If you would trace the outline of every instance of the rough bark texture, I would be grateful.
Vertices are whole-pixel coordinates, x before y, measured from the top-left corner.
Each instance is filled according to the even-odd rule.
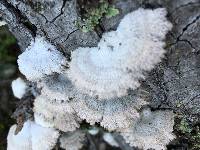
[[[165,59],[152,71],[148,74],[148,78],[143,82],[141,87],[138,90],[144,98],[150,102],[150,106],[154,109],[163,109],[168,108],[173,110],[177,113],[181,113],[187,116],[193,123],[200,121],[200,43],[200,0],[121,0],[113,0],[112,3],[114,5],[120,10],[120,14],[110,19],[103,18],[101,24],[99,25],[103,31],[115,30],[119,22],[122,17],[129,12],[134,10],[140,7],[149,8],[165,7],[168,11],[168,17],[174,26],[172,31],[167,36],[166,47],[167,53]],[[79,12],[79,4],[74,0],[40,0],[0,0],[0,16],[7,21],[11,31],[16,37],[21,47],[22,51],[26,48],[32,38],[37,34],[44,36],[55,45],[70,59],[70,52],[80,46],[95,46],[100,38],[100,33],[96,32],[83,33],[75,26],[75,22],[80,15]]]

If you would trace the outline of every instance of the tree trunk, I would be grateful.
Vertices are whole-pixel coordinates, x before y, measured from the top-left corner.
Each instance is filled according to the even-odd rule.
[[[103,18],[99,26],[103,32],[115,30],[121,19],[124,15],[140,7],[147,8],[165,7],[168,12],[168,19],[173,23],[173,30],[167,35],[166,56],[160,64],[152,71],[148,74],[148,78],[144,81],[138,90],[145,99],[150,102],[151,109],[171,109],[178,114],[183,114],[194,123],[200,121],[200,43],[200,0],[119,0],[112,0],[111,3],[120,10],[120,14],[109,19]],[[76,27],[75,22],[80,15],[81,4],[74,0],[22,0],[0,0],[0,17],[7,21],[10,29],[17,39],[22,51],[29,45],[31,40],[37,35],[45,36],[52,43],[70,59],[70,52],[74,50],[78,47],[96,46],[101,36],[101,32],[95,31],[84,33],[82,32]]]

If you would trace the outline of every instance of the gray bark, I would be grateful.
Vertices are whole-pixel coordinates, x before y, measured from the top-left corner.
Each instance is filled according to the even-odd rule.
[[[142,86],[136,91],[142,94],[140,95],[150,102],[150,106],[154,109],[163,109],[167,108],[172,110],[177,113],[181,113],[188,117],[194,123],[200,121],[200,50],[200,0],[121,0],[113,0],[112,3],[120,10],[120,14],[110,19],[103,18],[100,25],[99,25],[104,32],[112,30],[115,30],[122,17],[129,12],[135,10],[140,7],[149,8],[165,7],[168,11],[168,18],[173,24],[173,30],[167,35],[166,48],[167,53],[165,59],[152,71],[148,73],[148,78],[142,82]],[[80,15],[78,11],[79,6],[75,0],[57,0],[53,1],[49,0],[43,0],[39,1],[35,0],[0,0],[0,16],[7,21],[11,31],[17,38],[22,50],[23,51],[34,37],[37,34],[44,36],[51,42],[59,48],[66,56],[70,58],[70,52],[81,46],[96,46],[100,38],[100,33],[94,31],[87,33],[83,33],[75,26],[75,22]]]

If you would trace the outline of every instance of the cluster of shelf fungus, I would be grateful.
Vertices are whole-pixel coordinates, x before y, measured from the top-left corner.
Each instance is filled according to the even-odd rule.
[[[41,94],[36,97],[34,101],[34,121],[29,120],[25,122],[21,131],[15,134],[16,125],[12,126],[9,132],[8,139],[8,150],[51,150],[55,145],[59,141],[62,148],[69,150],[77,150],[82,147],[85,136],[83,131],[79,128],[82,121],[84,120],[92,125],[96,123],[108,130],[120,133],[130,145],[145,150],[151,148],[158,150],[165,149],[167,144],[176,137],[173,134],[174,116],[173,112],[169,110],[163,110],[151,111],[146,101],[133,92],[127,92],[130,90],[135,91],[140,85],[139,80],[145,80],[145,73],[152,70],[156,64],[158,64],[164,56],[165,37],[168,32],[172,28],[172,24],[167,20],[166,16],[167,12],[164,8],[160,8],[152,10],[141,8],[126,15],[121,21],[116,31],[112,31],[104,34],[96,47],[80,47],[73,51],[71,55],[71,60],[69,63],[64,55],[54,46],[43,37],[37,36],[27,49],[19,56],[18,60],[19,70],[26,76],[27,80],[37,83],[38,89],[41,89]],[[20,82],[13,81],[13,89],[14,95],[21,99],[26,83],[18,80]],[[23,91],[19,91],[21,87]]]

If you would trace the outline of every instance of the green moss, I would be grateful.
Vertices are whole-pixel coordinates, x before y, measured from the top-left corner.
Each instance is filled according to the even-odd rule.
[[[2,134],[2,132],[3,132],[5,128],[4,124],[0,123],[0,134]]]
[[[110,18],[117,15],[118,13],[119,15],[119,10],[114,7],[109,7],[107,10],[107,11],[105,15],[107,18]]]
[[[28,1],[24,2],[31,6],[31,8],[35,11],[39,13],[44,9],[44,7],[41,2],[37,1],[33,2],[35,1]]]
[[[36,12],[40,12],[44,9],[42,4],[39,2],[35,2],[34,9]]]
[[[187,143],[189,147],[189,149],[194,150],[199,150],[200,148],[200,126],[199,124],[195,125],[192,125],[192,123],[188,121],[188,120],[184,118],[186,117],[180,117],[182,118],[178,118],[177,125],[176,123],[175,129],[177,136],[177,138],[182,140],[187,141]]]
[[[118,13],[119,15],[119,10],[114,7],[115,6],[110,6],[108,2],[109,1],[103,0],[101,0],[99,3],[98,7],[94,8],[91,8],[86,10],[86,14],[84,15],[82,20],[81,21],[77,21],[76,24],[79,29],[83,32],[88,32],[94,30],[96,26],[100,23],[100,21],[104,16],[108,18],[110,18],[117,15]]]
[[[191,136],[192,143],[194,143],[192,149],[195,150],[199,150],[200,148],[200,131],[198,126],[197,125],[195,132],[192,136],[192,138]]]
[[[178,124],[178,129],[179,129],[181,133],[186,134],[190,134],[192,130],[192,129],[189,124],[186,120],[185,118],[182,118],[179,125]]]

